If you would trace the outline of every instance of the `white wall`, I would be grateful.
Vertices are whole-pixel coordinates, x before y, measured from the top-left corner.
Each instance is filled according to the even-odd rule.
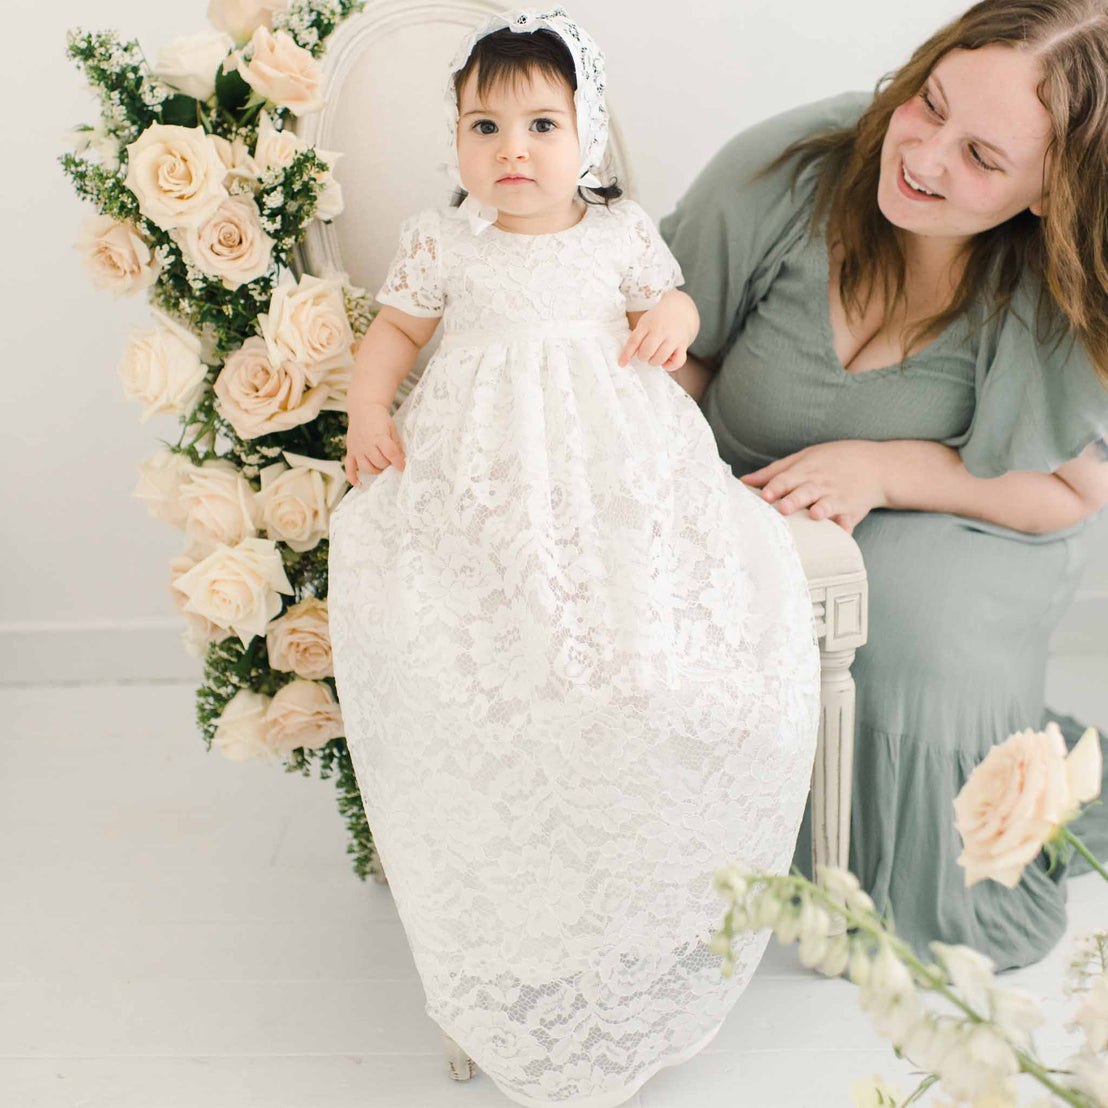
[[[179,623],[167,595],[168,561],[181,548],[180,534],[152,520],[131,496],[140,460],[177,433],[176,420],[163,416],[140,426],[137,406],[124,398],[115,370],[128,327],[147,319],[144,304],[93,291],[72,248],[86,207],[76,199],[56,162],[67,129],[96,117],[79,72],[63,57],[66,28],[115,29],[140,41],[151,60],[169,38],[206,27],[204,0],[173,5],[132,0],[8,1],[8,38],[2,84],[8,110],[6,166],[0,185],[8,262],[0,273],[5,363],[5,434],[0,439],[0,455],[7,478],[0,489],[0,514],[5,526],[0,619],[0,680],[188,677],[199,670],[178,644]],[[930,0],[893,10],[882,0],[789,0],[703,0],[691,5],[645,0],[576,0],[570,10],[586,24],[607,52],[610,103],[624,129],[642,202],[656,218],[666,213],[700,166],[736,130],[776,111],[848,88],[870,88],[882,73],[901,64],[915,45],[963,6],[960,0]],[[1087,577],[1081,608],[1068,618],[1066,648],[1105,649],[1093,634],[1108,625],[1108,527],[1104,528],[1099,565]]]

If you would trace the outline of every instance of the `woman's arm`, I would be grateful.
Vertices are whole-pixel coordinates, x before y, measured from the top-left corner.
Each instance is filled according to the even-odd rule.
[[[1051,474],[1017,470],[989,480],[970,475],[957,450],[939,443],[916,440],[871,441],[845,440],[816,444],[742,477],[743,482],[762,491],[762,496],[785,514],[808,507],[813,518],[831,518],[849,532],[874,508],[945,512],[996,524],[1031,534],[1066,529],[1108,505],[1108,444],[1094,441],[1083,453]]]
[[[948,512],[997,524],[1028,533],[1044,533],[1072,526],[1108,505],[1108,445],[1101,441],[1092,444],[1079,456],[1051,473],[1014,471],[992,479],[975,478],[966,469],[957,451],[937,443],[907,440],[880,444],[884,454],[886,507]]]

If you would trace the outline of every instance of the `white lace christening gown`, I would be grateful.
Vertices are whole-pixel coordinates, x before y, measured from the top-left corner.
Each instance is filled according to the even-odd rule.
[[[742,941],[729,980],[706,942],[721,925],[726,904],[712,885],[713,870],[734,859],[761,870],[787,872],[810,781],[818,716],[818,655],[805,576],[784,518],[732,476],[697,405],[662,368],[616,361],[629,332],[625,312],[649,308],[682,279],[676,262],[641,207],[627,200],[594,207],[570,230],[531,236],[491,228],[476,236],[459,209],[428,210],[408,220],[379,301],[420,317],[443,316],[442,344],[394,418],[407,456],[404,472],[391,467],[348,492],[331,520],[329,615],[336,679],[348,742],[368,819],[426,995],[426,1010],[514,1103],[609,1108],[624,1103],[657,1070],[695,1055],[713,1038],[765,951],[766,931]]]

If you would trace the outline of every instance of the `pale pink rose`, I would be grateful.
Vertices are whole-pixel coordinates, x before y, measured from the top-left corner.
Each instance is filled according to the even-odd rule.
[[[156,280],[161,267],[148,244],[133,225],[117,221],[106,215],[93,215],[85,219],[76,247],[96,288],[111,291],[115,297],[144,290]]]
[[[287,168],[298,154],[308,148],[307,144],[289,128],[282,130],[276,129],[268,113],[262,112],[259,119],[258,135],[253,156],[254,163],[262,170],[273,168]]]
[[[254,490],[233,462],[225,459],[211,459],[192,469],[179,491],[181,505],[186,513],[185,533],[204,549],[209,550],[220,544],[231,546],[257,534],[260,512]]]
[[[286,269],[272,295],[268,312],[259,315],[259,324],[273,364],[279,366],[290,359],[303,366],[311,384],[318,385],[331,369],[353,366],[353,336],[346,310],[341,281],[304,274],[297,283]]]
[[[132,495],[145,501],[149,517],[162,520],[177,528],[184,529],[188,513],[181,500],[181,486],[191,475],[194,466],[186,455],[163,448],[145,459],[140,465],[140,477]]]
[[[301,47],[284,31],[270,32],[266,27],[259,27],[254,33],[247,49],[251,54],[250,62],[246,62],[241,52],[235,51],[227,65],[228,70],[236,66],[244,81],[266,100],[289,109],[298,117],[318,110],[323,107],[321,67],[309,51]]]
[[[1099,747],[1083,740],[1080,755],[1075,747],[1069,766],[1065,742],[1057,724],[1049,722],[1044,732],[1020,731],[994,747],[970,775],[955,800],[955,825],[965,844],[957,862],[964,867],[966,887],[988,878],[1011,888],[1018,883],[1026,866],[1036,857],[1058,828],[1075,814],[1082,802],[1100,792]]]
[[[269,727],[269,740],[277,752],[287,754],[298,747],[315,748],[344,735],[344,728],[339,706],[329,686],[322,682],[295,679],[274,694],[265,714],[265,720]]]
[[[220,279],[227,289],[232,290],[265,274],[271,266],[273,241],[262,228],[256,204],[251,197],[239,195],[227,198],[205,223],[193,228],[186,228],[174,234],[188,258],[203,273]]]
[[[185,609],[188,597],[176,587],[177,580],[197,564],[198,559],[187,552],[173,558],[170,564],[171,580],[168,591],[176,609],[184,616],[186,625],[183,639],[186,651],[190,656],[202,659],[206,652],[207,646],[213,643],[220,642],[231,636],[232,632],[217,626],[204,617]]]
[[[220,409],[239,437],[247,440],[293,427],[314,420],[329,397],[329,389],[325,383],[309,389],[305,369],[295,361],[287,360],[278,368],[271,363],[265,341],[260,336],[252,336],[236,351],[229,356],[214,385]]]
[[[244,761],[275,756],[269,736],[269,726],[265,717],[271,698],[248,689],[240,689],[225,707],[217,723],[213,737],[213,746],[229,759],[235,761]]]
[[[206,379],[206,368],[200,357],[200,342],[197,337],[163,313],[153,311],[157,326],[147,329],[132,328],[118,371],[126,395],[141,402],[145,406],[139,421],[145,423],[152,415],[173,413],[187,415],[203,390]]]
[[[236,45],[228,34],[215,31],[203,31],[191,35],[178,37],[160,51],[153,72],[160,80],[186,95],[205,102],[214,94],[216,75],[223,60]]]
[[[283,615],[269,624],[266,634],[267,655],[271,668],[294,673],[298,676],[310,680],[317,680],[334,675],[327,605],[326,601],[309,596],[286,610]]]
[[[211,136],[220,158],[226,169],[224,180],[225,187],[236,194],[242,194],[243,190],[234,191],[233,187],[236,182],[243,182],[252,192],[257,190],[262,169],[250,153],[245,141],[242,137],[237,137],[231,142],[220,136]]]
[[[314,548],[320,540],[328,536],[331,511],[341,498],[348,485],[341,463],[292,454],[284,452],[291,468],[278,461],[259,472],[261,488],[256,497],[260,511],[260,525],[270,537],[284,542],[294,551],[303,552]]]
[[[226,171],[215,144],[202,128],[153,123],[128,147],[128,167],[124,183],[136,195],[142,214],[164,230],[196,226],[206,221],[226,198],[228,194],[223,182]]]
[[[208,11],[208,19],[215,28],[229,33],[237,43],[247,42],[259,27],[271,28],[273,13],[287,9],[288,0],[210,0]]]
[[[246,538],[233,547],[221,545],[177,579],[175,585],[188,597],[184,612],[194,612],[208,619],[218,627],[233,630],[245,647],[256,636],[265,634],[267,624],[280,613],[282,605],[280,594],[291,595],[294,591],[286,576],[280,554],[271,539]]]

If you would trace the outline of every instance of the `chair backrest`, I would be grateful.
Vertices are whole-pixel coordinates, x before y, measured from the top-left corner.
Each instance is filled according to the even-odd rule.
[[[442,93],[449,63],[464,33],[504,7],[488,0],[377,0],[344,22],[333,35],[323,59],[325,107],[297,122],[297,133],[317,148],[342,153],[334,173],[343,190],[344,210],[330,225],[313,221],[301,246],[301,265],[318,276],[328,269],[344,271],[353,285],[365,288],[370,296],[379,288],[396,249],[399,226],[405,217],[425,207],[449,204],[453,192],[445,167]],[[612,119],[604,173],[616,175],[626,195],[632,195],[629,167],[617,123]],[[411,377],[398,389],[398,400],[408,393],[436,343],[425,349]]]

